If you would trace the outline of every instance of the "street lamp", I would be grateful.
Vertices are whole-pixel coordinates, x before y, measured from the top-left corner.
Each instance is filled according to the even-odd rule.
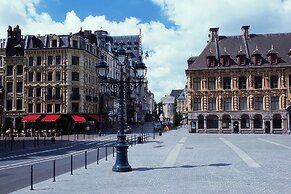
[[[128,162],[127,150],[129,146],[126,140],[126,136],[124,131],[125,129],[125,119],[124,100],[125,84],[130,85],[130,91],[133,91],[137,87],[148,82],[144,82],[146,72],[146,66],[142,61],[140,57],[139,60],[133,67],[136,72],[135,76],[139,81],[130,81],[124,79],[124,69],[128,64],[130,57],[129,53],[127,53],[123,47],[123,43],[120,43],[120,47],[118,49],[116,53],[118,61],[118,65],[120,68],[120,75],[119,80],[111,79],[107,81],[107,76],[109,68],[108,64],[104,60],[104,56],[101,57],[101,61],[97,64],[96,69],[98,69],[101,80],[101,85],[103,85],[107,88],[112,92],[118,92],[119,104],[119,113],[120,129],[117,135],[117,140],[115,144],[116,152],[117,152],[115,165],[113,166],[112,171],[119,172],[125,172],[132,171],[132,169]]]

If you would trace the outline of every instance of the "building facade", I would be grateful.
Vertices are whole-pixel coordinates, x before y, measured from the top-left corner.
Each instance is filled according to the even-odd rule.
[[[291,33],[259,34],[249,34],[249,26],[242,26],[242,35],[234,36],[219,36],[218,33],[219,28],[210,28],[209,39],[206,46],[202,52],[198,57],[190,57],[188,60],[188,69],[186,70],[188,93],[187,97],[188,103],[188,116],[189,122],[194,122],[197,127],[198,132],[268,133],[280,133],[285,132],[288,128],[288,120],[286,109],[290,102],[291,72]]]
[[[118,106],[118,96],[107,89],[101,86],[96,65],[103,57],[109,66],[109,79],[117,80],[120,74],[120,69],[117,64],[116,50],[119,42],[126,41],[119,37],[115,37],[109,36],[107,32],[102,30],[98,30],[93,33],[89,30],[84,31],[81,29],[78,33],[66,35],[47,34],[43,36],[37,35],[30,35],[22,36],[18,25],[13,29],[9,26],[7,33],[7,39],[1,39],[0,56],[0,78],[3,95],[0,96],[3,103],[3,124],[5,128],[11,128],[16,129],[23,126],[26,120],[25,116],[30,115],[34,116],[33,123],[39,118],[41,119],[47,115],[55,115],[54,122],[58,119],[60,114],[67,122],[58,123],[65,126],[59,126],[70,131],[74,121],[78,122],[97,121],[104,121],[104,119],[99,119],[96,115],[101,114],[108,118],[110,110],[117,114]],[[136,50],[125,73],[125,77],[133,76],[132,68],[141,52],[141,44],[140,35],[130,36],[133,43],[128,43],[128,37],[124,36],[128,44],[135,45],[132,49]],[[136,106],[130,102],[137,102],[140,98],[135,91],[133,94],[127,93],[126,101],[127,112],[130,112],[129,108],[130,103],[134,108]],[[74,114],[82,117],[82,120],[75,120]],[[130,114],[137,114],[132,107],[133,112]],[[129,51],[129,47],[125,47]]]

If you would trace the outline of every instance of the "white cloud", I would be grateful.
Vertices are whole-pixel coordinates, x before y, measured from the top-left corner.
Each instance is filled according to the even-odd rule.
[[[110,21],[104,16],[97,16],[89,15],[82,20],[73,10],[67,13],[64,21],[54,21],[48,13],[39,13],[36,8],[41,0],[0,0],[0,37],[6,37],[6,32],[8,25],[14,26],[19,24],[23,34],[46,34],[50,33],[61,34],[68,34],[71,32],[77,32],[80,28],[94,30],[101,28],[108,31],[112,35],[138,34],[139,28],[142,28],[144,51],[149,51],[150,56],[145,62],[148,67],[149,88],[154,92],[157,102],[163,96],[170,93],[172,89],[182,89],[186,83],[185,70],[187,66],[186,60],[192,55],[199,55],[206,44],[209,27],[220,27],[220,34],[227,35],[234,35],[240,34],[240,27],[243,25],[251,25],[251,33],[282,32],[290,32],[291,21],[289,18],[291,14],[291,0],[274,0],[270,1],[262,0],[222,0],[218,1],[214,0],[152,0],[152,2],[160,6],[163,12],[176,26],[175,28],[167,28],[161,23],[157,21],[152,21],[147,23],[143,23],[138,19],[133,17],[127,18],[123,22]]]

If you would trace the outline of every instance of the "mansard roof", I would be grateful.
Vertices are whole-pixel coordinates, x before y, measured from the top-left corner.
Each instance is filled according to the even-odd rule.
[[[193,62],[189,64],[192,60],[188,60],[188,70],[213,69],[238,68],[250,68],[254,67],[258,68],[275,66],[269,63],[267,58],[270,53],[276,53],[279,59],[276,66],[284,66],[291,65],[290,53],[291,45],[290,46],[291,38],[291,33],[285,33],[263,34],[250,34],[249,35],[247,31],[247,37],[246,34],[231,36],[217,36],[217,41],[209,40],[206,46],[202,52]],[[214,67],[209,67],[206,59],[211,51],[218,61],[222,60],[221,59],[221,55],[225,52],[225,48],[230,56],[231,60],[231,64],[227,67],[220,64]],[[263,63],[259,66],[255,66],[253,62],[252,55],[255,53],[260,53],[263,59]],[[239,55],[243,55],[245,54],[248,60],[248,64],[244,65],[239,65],[236,60]],[[212,35],[212,37],[217,34]]]
[[[134,58],[138,58],[142,53],[141,47],[141,43],[140,36],[138,35],[128,35],[124,36],[111,36],[113,41],[112,47],[114,51],[116,51],[120,45],[121,42],[125,43],[124,44],[124,49],[128,52],[132,52],[132,53],[134,56]]]

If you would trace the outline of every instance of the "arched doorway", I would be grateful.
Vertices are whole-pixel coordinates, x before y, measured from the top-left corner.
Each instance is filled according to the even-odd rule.
[[[265,133],[269,134],[270,132],[270,121],[266,121],[265,124]]]
[[[229,129],[231,124],[231,119],[230,115],[223,115],[222,118],[222,128],[225,129]]]
[[[207,123],[207,129],[218,129],[218,116],[216,115],[210,115],[206,117]]]
[[[204,129],[204,116],[203,115],[199,115],[198,118],[198,129]]]
[[[233,133],[239,133],[239,122],[238,121],[234,121],[233,126]]]
[[[244,129],[249,129],[250,125],[250,120],[248,115],[244,114],[241,116],[241,128]]]
[[[281,129],[282,127],[282,119],[280,114],[274,114],[273,117],[273,129]]]
[[[254,129],[262,129],[262,115],[258,114],[257,113],[254,117]]]

